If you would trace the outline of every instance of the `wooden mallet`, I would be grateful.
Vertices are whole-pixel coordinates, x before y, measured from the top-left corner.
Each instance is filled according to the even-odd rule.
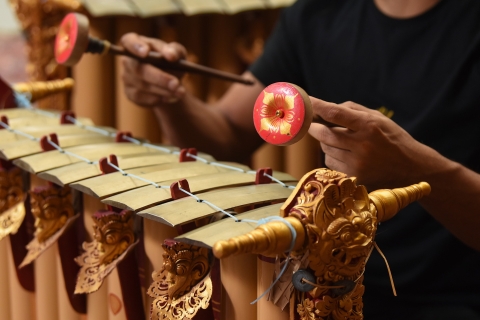
[[[293,144],[299,141],[307,132],[312,122],[321,123],[331,127],[335,125],[326,121],[313,113],[311,102],[309,96],[303,89],[296,85],[285,82],[277,82],[266,87],[258,97],[255,103],[253,111],[253,119],[256,130],[261,137],[267,142],[274,145],[285,146]]]
[[[115,45],[105,40],[100,40],[89,36],[89,22],[87,17],[78,13],[69,13],[64,18],[61,23],[57,34],[54,48],[56,61],[60,64],[68,66],[73,66],[79,61],[85,52],[97,54],[110,54],[127,56],[142,62],[147,63],[164,70],[178,71],[201,74],[218,78],[225,80],[242,83],[247,85],[251,85],[255,82],[237,75],[200,65],[181,59],[175,62],[171,62],[163,58],[160,53],[151,50],[146,58],[141,58],[131,53],[121,46]]]

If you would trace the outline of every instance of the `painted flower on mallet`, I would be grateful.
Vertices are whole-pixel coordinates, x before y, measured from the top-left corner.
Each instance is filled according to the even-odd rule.
[[[269,131],[272,133],[278,133],[285,135],[290,135],[291,122],[293,121],[295,115],[293,110],[294,104],[294,100],[296,96],[276,93],[276,94],[264,91],[263,105],[261,109],[261,130]]]

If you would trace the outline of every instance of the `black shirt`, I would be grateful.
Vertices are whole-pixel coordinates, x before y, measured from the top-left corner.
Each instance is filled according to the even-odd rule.
[[[475,171],[480,171],[480,0],[444,0],[422,15],[408,19],[393,19],[382,14],[371,0],[299,0],[292,7],[285,9],[276,28],[266,46],[263,54],[250,70],[264,85],[282,81],[294,83],[304,88],[309,95],[337,103],[351,101],[376,109],[383,106],[394,112],[392,120],[408,131],[415,139],[433,148],[449,159],[459,162]],[[366,320],[376,311],[381,310],[384,319],[392,319],[409,308],[417,311],[421,306],[446,304],[463,305],[480,310],[480,254],[459,241],[417,204],[412,204],[391,220],[381,224],[377,232],[376,241],[388,259],[399,297],[393,297],[385,264],[378,254],[373,254],[366,267],[364,305]]]

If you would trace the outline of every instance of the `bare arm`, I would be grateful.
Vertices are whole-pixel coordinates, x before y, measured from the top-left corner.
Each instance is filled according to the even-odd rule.
[[[325,162],[328,167],[357,177],[360,184],[364,184],[370,189],[402,187],[422,181],[428,182],[432,188],[431,194],[420,201],[421,205],[453,234],[467,245],[480,251],[480,211],[480,175],[453,161],[446,158],[431,148],[415,140],[404,130],[392,121],[377,111],[349,102],[339,105],[312,98],[314,112],[326,120],[342,127],[330,127],[319,124],[312,124],[309,133],[320,141],[321,146],[326,155]]]
[[[221,99],[213,105],[207,105],[191,95],[187,94],[176,103],[165,107],[155,107],[155,113],[165,133],[174,145],[182,147],[194,147],[211,154],[219,159],[240,161],[249,156],[262,142],[255,130],[252,118],[252,111],[255,100],[264,87],[257,81],[254,86],[246,86],[239,84],[234,84]],[[253,78],[248,72],[245,76]]]
[[[248,156],[262,143],[255,131],[252,119],[252,111],[255,100],[263,88],[262,84],[255,80],[252,74],[248,73],[243,75],[256,81],[252,87],[239,84],[233,84],[227,93],[215,105],[208,105],[187,92],[181,83],[182,73],[171,74],[146,64],[142,64],[130,58],[123,58],[124,71],[123,80],[126,93],[130,100],[139,105],[152,108],[165,134],[172,144],[181,147],[194,147],[223,160],[243,160]],[[175,61],[186,56],[186,51],[184,47],[176,43],[166,43],[159,40],[144,37],[133,34],[128,34],[122,38],[122,45],[132,52],[140,56],[145,56],[150,49],[160,52],[167,60]]]

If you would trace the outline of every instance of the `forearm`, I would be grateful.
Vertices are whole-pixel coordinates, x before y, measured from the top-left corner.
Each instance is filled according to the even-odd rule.
[[[253,135],[252,130],[240,128],[230,121],[229,116],[225,114],[222,108],[212,105],[208,105],[188,93],[184,98],[173,104],[155,107],[154,111],[164,134],[171,144],[182,148],[193,147],[200,151],[208,153],[218,159],[225,160],[241,161],[248,157],[253,151],[261,143],[258,137]]]
[[[420,200],[421,205],[438,221],[443,225],[454,235],[463,242],[476,250],[480,251],[480,232],[478,231],[480,227],[480,175],[457,163],[438,155],[438,163],[436,167],[437,170],[429,172],[423,179],[431,185],[432,190],[430,195]]]

